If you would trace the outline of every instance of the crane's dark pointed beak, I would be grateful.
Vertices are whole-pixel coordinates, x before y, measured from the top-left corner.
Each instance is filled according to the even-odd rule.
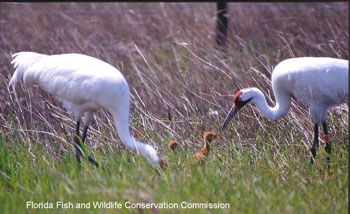
[[[226,119],[225,119],[223,124],[222,126],[222,130],[224,130],[230,121],[234,116],[237,112],[238,110],[238,108],[234,105],[231,109],[229,113],[227,114]]]

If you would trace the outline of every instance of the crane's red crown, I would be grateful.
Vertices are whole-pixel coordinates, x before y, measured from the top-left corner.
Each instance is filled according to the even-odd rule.
[[[238,106],[238,110],[239,109],[238,105],[237,107],[235,103],[236,103],[236,102],[243,93],[242,91],[238,91],[235,95],[233,100],[233,104],[232,108],[236,109]]]
[[[234,102],[242,95],[242,91],[238,91],[235,95],[234,98]]]

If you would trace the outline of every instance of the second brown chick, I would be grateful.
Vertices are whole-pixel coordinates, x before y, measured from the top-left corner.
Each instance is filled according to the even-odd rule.
[[[175,150],[176,149],[177,149],[181,147],[179,143],[175,140],[170,140],[169,146],[174,152]]]
[[[212,132],[206,132],[204,136],[204,146],[197,152],[193,155],[193,158],[197,160],[201,160],[204,161],[208,155],[210,151],[210,147],[209,143],[213,140],[219,137],[218,136],[216,133]]]

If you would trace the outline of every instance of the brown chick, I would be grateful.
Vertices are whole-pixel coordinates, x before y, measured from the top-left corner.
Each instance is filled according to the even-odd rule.
[[[193,155],[193,158],[197,160],[201,160],[204,161],[208,155],[210,151],[210,147],[209,143],[213,140],[219,137],[218,136],[216,133],[212,132],[206,132],[204,136],[204,146],[198,152]]]
[[[178,142],[174,140],[170,140],[169,146],[174,152],[175,150],[176,149],[181,147],[179,143]]]

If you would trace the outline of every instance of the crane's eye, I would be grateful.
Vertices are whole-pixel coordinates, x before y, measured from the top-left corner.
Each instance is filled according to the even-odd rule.
[[[239,96],[235,101],[235,105],[240,108],[241,108],[245,105],[253,99],[251,98],[247,99],[249,100],[242,101],[242,100]]]

